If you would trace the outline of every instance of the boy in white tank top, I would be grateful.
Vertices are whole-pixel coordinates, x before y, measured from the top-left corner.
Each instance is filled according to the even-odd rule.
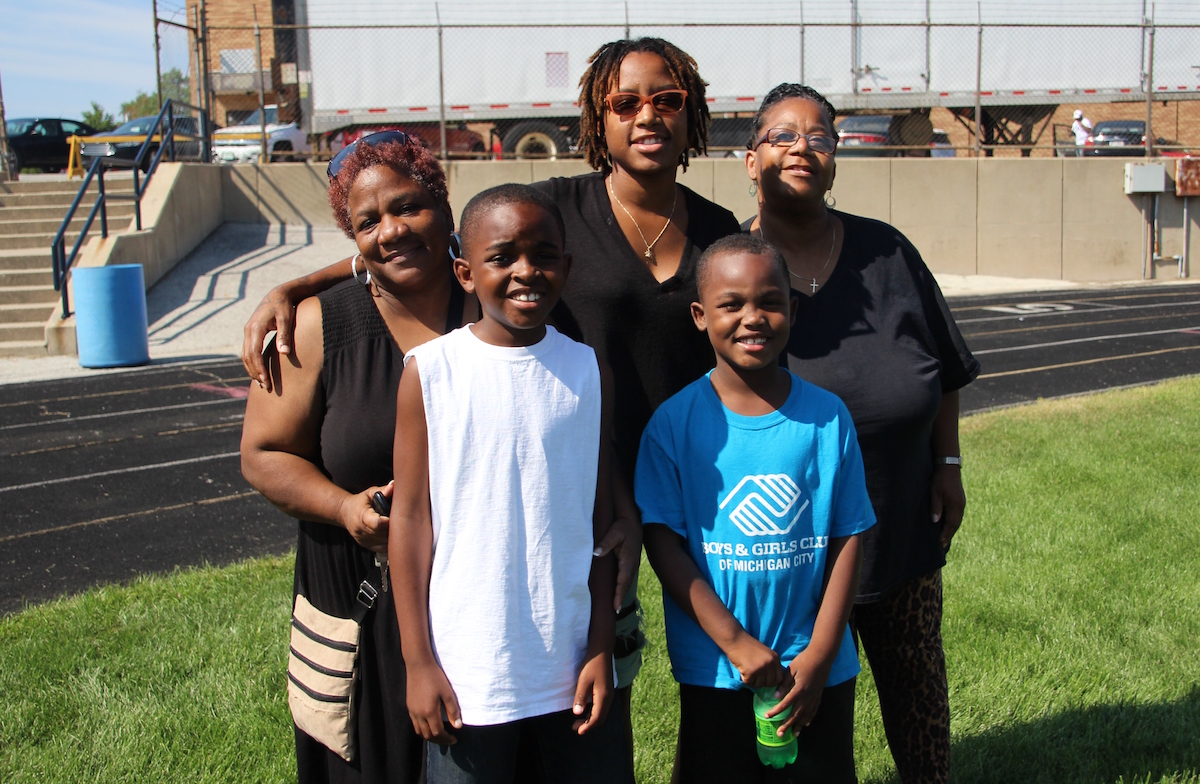
[[[550,198],[525,185],[503,185],[475,196],[462,213],[463,256],[453,264],[458,281],[481,302],[481,320],[410,350],[398,392],[394,495],[388,553],[407,674],[407,705],[416,730],[428,741],[428,778],[431,784],[513,782],[520,738],[533,736],[545,780],[566,782],[631,782],[629,755],[617,722],[603,722],[612,698],[615,563],[611,557],[593,558],[593,549],[610,525],[608,433],[610,381],[590,348],[564,337],[545,323],[565,284],[571,258],[563,253],[563,222]],[[400,275],[407,236],[392,233]]]

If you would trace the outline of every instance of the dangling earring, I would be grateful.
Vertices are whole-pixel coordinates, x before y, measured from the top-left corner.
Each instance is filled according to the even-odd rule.
[[[756,196],[758,190],[756,181],[751,181],[749,188],[749,195],[752,197]]]
[[[359,258],[361,258],[361,254],[357,254],[352,259],[352,273],[355,280],[362,285],[366,285],[369,286],[371,281],[371,274],[369,268],[366,269],[365,260],[364,261],[364,268],[366,271],[365,281],[361,280],[358,275],[356,263]]]
[[[831,192],[827,192],[824,202],[828,209],[832,209],[836,207],[836,197],[833,196]]]

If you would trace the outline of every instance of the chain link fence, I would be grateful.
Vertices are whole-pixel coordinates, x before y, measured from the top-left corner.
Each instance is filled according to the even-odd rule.
[[[562,157],[577,154],[579,80],[592,53],[603,43],[624,37],[661,36],[693,55],[705,80],[712,116],[710,155],[734,154],[747,146],[753,112],[769,89],[780,82],[805,82],[827,96],[839,112],[840,155],[895,155],[932,157],[1179,154],[1200,148],[1200,9],[1181,3],[1149,20],[1141,2],[1101,2],[1069,8],[1006,2],[1000,10],[966,2],[805,2],[721,8],[671,3],[645,11],[626,4],[492,8],[481,5],[422,3],[335,4],[330,0],[272,3],[265,18],[214,22],[215,0],[205,13],[194,3],[182,9],[183,22],[160,23],[163,75],[182,72],[191,103],[209,111],[218,126],[256,125],[269,142],[265,154],[277,158],[323,157],[365,131],[403,127],[446,157]],[[293,137],[275,127],[295,124]]]

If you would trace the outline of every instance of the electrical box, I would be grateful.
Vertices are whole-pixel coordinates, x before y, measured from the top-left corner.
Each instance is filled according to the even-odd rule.
[[[1166,166],[1162,163],[1136,164],[1132,163],[1125,164],[1124,189],[1125,194],[1162,193],[1166,191]]]

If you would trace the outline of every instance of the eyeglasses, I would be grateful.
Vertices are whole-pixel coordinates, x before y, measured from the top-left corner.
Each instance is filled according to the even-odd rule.
[[[668,89],[645,96],[630,92],[614,92],[606,96],[605,102],[609,110],[622,119],[627,119],[638,114],[646,104],[651,104],[655,112],[661,115],[673,115],[682,111],[685,106],[688,93],[682,89]]]
[[[791,147],[803,137],[808,148],[817,153],[828,154],[834,153],[837,145],[837,139],[824,133],[814,134],[802,134],[794,130],[782,128],[772,128],[758,138],[751,149],[755,149],[765,142],[776,147]]]
[[[363,136],[354,142],[344,147],[331,159],[327,169],[327,175],[330,180],[336,177],[341,170],[347,158],[352,155],[354,150],[359,143],[364,143],[371,146],[394,141],[405,145],[411,137],[407,134],[398,130],[385,130]]]

